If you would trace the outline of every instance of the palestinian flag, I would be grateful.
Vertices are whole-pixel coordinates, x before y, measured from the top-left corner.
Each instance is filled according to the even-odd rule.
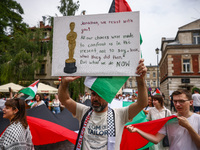
[[[147,121],[146,116],[143,110],[137,114],[133,119],[131,122],[126,123],[126,125],[130,125],[139,123],[148,122],[148,119]],[[123,101],[113,100],[111,104],[109,105],[111,108],[115,108],[126,107],[132,104],[134,102]],[[155,144],[152,144],[154,143],[148,142],[146,143],[145,141],[145,144],[137,146],[141,148],[139,149],[144,149],[149,147]],[[125,130],[124,129],[122,136],[123,136],[127,138],[130,138],[127,136],[129,136],[129,134],[127,135],[125,132],[124,134]],[[124,139],[122,142],[121,140],[121,145],[126,145],[126,141]],[[120,149],[123,150],[127,150],[125,147],[124,149]],[[147,125],[146,127],[148,127]],[[131,136],[130,139],[131,138],[132,138]],[[125,136],[124,135],[125,133]]]
[[[41,106],[30,109],[27,111],[28,117],[27,116],[28,123],[30,127],[31,133],[33,138],[32,139],[34,145],[39,147],[43,145],[47,145],[48,146],[49,144],[58,143],[66,140],[73,144],[75,144],[77,136],[76,130],[77,132],[79,129],[79,123],[77,119],[73,118],[72,114],[66,109],[64,109],[61,113],[57,114],[52,113],[46,106],[47,105],[41,105]]]
[[[136,115],[133,119],[132,122],[128,122],[126,125],[134,124],[138,123],[147,122],[148,120],[147,121],[146,116],[144,112],[145,111],[142,111]],[[109,107],[113,108],[117,108],[126,107],[132,104],[134,102],[123,101],[113,100],[111,104],[109,104]]]
[[[155,92],[152,94],[153,96],[156,95],[162,95],[161,91],[157,88]]]
[[[149,144],[149,141],[145,139],[137,133],[132,133],[127,130],[125,125],[124,129],[120,146],[120,150],[129,150],[144,149],[149,147],[148,142]],[[177,117],[173,115],[173,116],[168,117],[160,119],[147,122],[135,124],[133,126],[143,131],[151,134],[156,135],[161,128],[169,121],[176,118]],[[137,141],[138,142],[133,142],[133,141]]]
[[[137,114],[133,119],[131,122],[126,123],[126,125],[128,125],[140,123],[147,122],[148,120],[147,121],[146,116],[143,110]],[[134,102],[121,101],[113,100],[111,104],[110,105],[111,108],[115,108],[126,107],[133,103]],[[145,145],[144,146],[146,147],[141,146],[141,149],[146,148],[147,148],[153,145],[153,143],[149,142]],[[124,142],[126,141],[121,141],[121,145],[122,145],[126,144]],[[124,134],[124,130],[123,132],[122,136]]]
[[[35,103],[35,101],[30,100],[27,104],[30,106],[34,105]]]
[[[129,5],[126,1],[127,0],[113,0],[113,1],[110,8],[109,13],[120,12],[125,12],[132,11]],[[140,33],[140,35],[140,43],[141,45],[143,41],[141,35]]]
[[[130,77],[86,77],[84,84],[89,88],[94,91],[101,97],[108,102],[111,103],[113,99],[117,93],[123,85],[127,80]]]
[[[21,97],[21,99],[28,100],[34,99],[35,96],[38,88],[39,80],[37,80],[37,81],[30,85],[26,88],[23,89],[18,92],[18,93],[22,93],[25,95]]]
[[[77,136],[77,132],[79,129],[79,123],[77,119],[73,118],[72,114],[66,109],[64,109],[61,113],[57,114],[52,113],[46,106],[47,105],[41,105],[41,106],[30,109],[27,110],[27,119],[30,129],[32,136],[32,141],[36,149],[56,149],[61,146],[65,145],[65,148],[73,147],[76,141]],[[8,120],[3,118],[3,113],[2,111],[2,115],[0,111],[0,123],[1,121],[0,130],[0,135],[5,129],[9,124]]]

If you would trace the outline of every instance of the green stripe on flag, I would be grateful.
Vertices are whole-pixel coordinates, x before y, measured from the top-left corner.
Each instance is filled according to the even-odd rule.
[[[25,88],[19,91],[19,93],[23,93],[29,95],[33,97],[35,97],[35,93],[32,89],[28,87],[29,88]]]
[[[111,77],[101,77],[99,76],[92,85],[91,89],[95,91],[98,95],[108,102],[111,103],[113,99],[116,95],[119,90],[127,80],[130,77],[117,77],[119,76],[113,77],[115,76]]]
[[[141,33],[140,35],[140,45],[141,45],[143,41],[142,38]]]
[[[147,121],[146,116],[143,110],[141,111],[133,118],[132,122],[129,122],[125,124],[127,125],[134,124],[138,123],[147,122],[148,120]],[[133,102],[124,101],[123,103],[123,107],[129,106],[129,105],[133,103]]]

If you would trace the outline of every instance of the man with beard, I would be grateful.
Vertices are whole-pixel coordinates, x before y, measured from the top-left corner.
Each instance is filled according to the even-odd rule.
[[[108,107],[108,102],[99,96],[95,91],[91,91],[91,100],[92,106],[91,108],[82,104],[75,102],[70,96],[68,90],[69,83],[75,80],[80,77],[66,77],[62,78],[62,81],[58,91],[59,99],[64,106],[72,113],[74,117],[78,119],[81,124],[79,134],[75,148],[77,150],[90,150],[94,149],[103,150],[119,150],[120,148],[121,137],[125,123],[131,121],[147,104],[147,90],[145,82],[145,77],[147,69],[144,65],[144,61],[145,60],[141,59],[137,68],[136,74],[140,75],[136,77],[138,88],[138,101],[134,103],[127,107],[112,109]]]

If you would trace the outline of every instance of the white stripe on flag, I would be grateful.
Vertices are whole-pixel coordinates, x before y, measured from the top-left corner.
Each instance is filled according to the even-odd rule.
[[[85,86],[88,86],[86,87],[91,88],[97,78],[98,77],[86,77],[86,78],[84,82]]]

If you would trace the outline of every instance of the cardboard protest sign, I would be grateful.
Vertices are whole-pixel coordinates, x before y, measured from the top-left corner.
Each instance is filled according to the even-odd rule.
[[[135,76],[136,68],[138,64],[140,57],[140,44],[139,21],[139,12],[124,12],[120,13],[114,13],[95,15],[72,16],[58,17],[54,17],[53,49],[52,72],[52,76]]]

